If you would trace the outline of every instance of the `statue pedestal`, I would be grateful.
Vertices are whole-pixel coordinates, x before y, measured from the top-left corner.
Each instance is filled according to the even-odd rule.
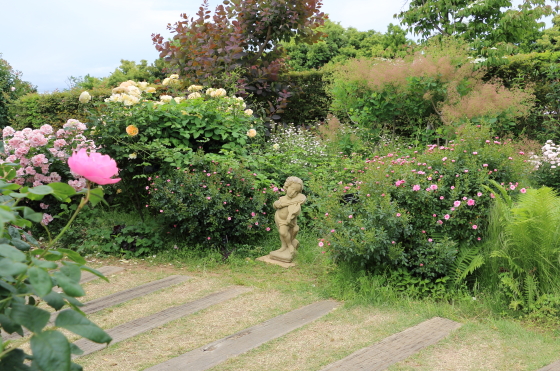
[[[271,259],[269,255],[267,255],[254,259],[256,260],[264,262],[270,264],[274,264],[280,266],[284,268],[290,268],[296,266],[296,264],[292,262],[290,263],[282,262],[277,260]]]

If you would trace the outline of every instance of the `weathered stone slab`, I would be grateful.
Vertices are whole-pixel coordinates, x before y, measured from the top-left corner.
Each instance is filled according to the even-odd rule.
[[[288,268],[296,266],[296,264],[292,262],[290,263],[283,262],[276,260],[270,258],[270,255],[266,255],[255,259],[255,260],[264,262],[270,264],[272,264],[280,266],[284,268]]]
[[[560,371],[560,360],[559,360],[540,369],[537,371]]]
[[[168,370],[179,371],[183,370],[194,371],[199,371],[206,370],[232,357],[242,354],[267,342],[290,332],[325,315],[339,305],[336,301],[326,300],[306,306],[276,317],[257,325],[189,352],[160,364],[147,369],[146,371],[161,371]]]
[[[384,370],[391,365],[405,359],[424,348],[436,343],[445,337],[453,330],[458,328],[462,325],[454,321],[438,317],[434,317],[415,326],[388,337],[373,345],[359,350],[345,358],[329,365],[320,371],[356,371],[360,370],[375,371]]]
[[[96,312],[150,293],[185,281],[191,277],[180,275],[173,275],[165,278],[126,290],[85,303],[83,307],[79,308],[86,314],[91,314]],[[20,337],[18,334],[3,334],[3,338],[6,340],[11,340]],[[57,317],[58,311],[51,314],[50,320],[47,326],[52,325]],[[24,337],[30,333],[26,330],[24,330]]]
[[[106,331],[113,339],[110,345],[114,344],[158,327],[187,315],[192,314],[224,301],[235,297],[251,290],[249,287],[237,286],[221,292],[211,294],[202,298],[188,303],[161,311],[152,315],[134,320]],[[105,348],[105,344],[100,344],[92,342],[84,338],[73,343],[83,350],[83,354],[79,356],[73,355],[74,358],[90,354],[101,349]]]
[[[103,274],[105,276],[109,276],[124,270],[124,267],[108,266],[103,266],[97,269],[97,270]],[[85,283],[93,280],[99,278],[99,277],[90,272],[84,271],[82,271],[80,282],[80,284],[84,284]]]

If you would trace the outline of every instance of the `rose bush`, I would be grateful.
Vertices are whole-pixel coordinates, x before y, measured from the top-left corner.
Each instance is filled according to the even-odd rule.
[[[323,179],[316,179],[310,186],[318,196],[310,201],[317,205],[316,226],[337,260],[356,263],[369,270],[405,268],[415,275],[426,278],[436,279],[447,275],[452,262],[461,246],[472,246],[482,240],[487,224],[487,212],[493,195],[483,187],[492,179],[506,185],[510,192],[517,192],[521,187],[520,174],[527,173],[532,165],[526,156],[518,152],[512,142],[488,137],[489,132],[481,128],[472,127],[462,138],[446,147],[428,146],[427,150],[404,153],[392,152],[366,160],[358,171],[349,168],[346,172],[354,178],[348,182],[340,182],[337,188],[323,187]]]
[[[89,271],[106,280],[101,273],[85,266],[86,260],[74,251],[62,248],[53,249],[54,245],[68,228],[78,213],[88,202],[95,206],[103,197],[103,191],[98,188],[91,190],[87,188],[77,192],[70,185],[63,183],[54,183],[32,187],[22,186],[14,182],[18,174],[13,165],[1,164],[0,168],[0,186],[2,205],[0,212],[0,328],[9,334],[17,334],[24,336],[24,328],[32,334],[28,339],[32,354],[26,354],[19,341],[17,347],[0,337],[0,370],[17,370],[38,369],[46,371],[66,371],[82,369],[79,365],[72,363],[72,354],[81,354],[81,350],[70,343],[66,337],[59,329],[65,329],[97,343],[109,343],[112,339],[107,333],[85,317],[78,307],[82,304],[75,298],[86,295],[79,283],[82,270]],[[45,243],[40,243],[26,230],[36,223],[42,222],[43,215],[26,206],[19,206],[20,202],[26,199],[40,201],[47,195],[52,195],[62,202],[69,201],[76,193],[84,196],[66,226],[57,237]],[[38,306],[38,298],[59,313],[54,322],[55,329],[46,329],[52,313]],[[74,160],[73,171],[88,165],[90,159],[81,158]],[[70,309],[60,311],[64,307],[69,305]]]

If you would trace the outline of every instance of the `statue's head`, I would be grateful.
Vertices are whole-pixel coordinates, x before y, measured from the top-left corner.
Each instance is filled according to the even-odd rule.
[[[284,185],[284,189],[287,189],[291,184],[295,184],[297,187],[298,194],[299,193],[301,193],[303,189],[303,182],[300,178],[293,176],[287,178]]]

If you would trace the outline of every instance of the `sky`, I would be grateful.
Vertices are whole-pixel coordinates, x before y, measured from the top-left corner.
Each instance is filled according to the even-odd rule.
[[[165,38],[173,36],[167,30],[167,24],[178,21],[182,12],[194,17],[203,0],[3,0],[2,9],[3,16],[0,25],[0,54],[14,69],[23,73],[22,79],[35,85],[40,93],[69,89],[69,76],[82,77],[88,74],[95,77],[109,76],[120,64],[121,58],[138,62],[144,58],[150,64],[159,57],[151,39],[152,33],[161,34]],[[393,15],[408,8],[408,0],[323,0],[322,11],[329,14],[329,18],[345,27],[353,27],[361,31],[373,30],[385,33],[389,23],[399,24]],[[221,4],[223,0],[209,0],[210,10]]]

